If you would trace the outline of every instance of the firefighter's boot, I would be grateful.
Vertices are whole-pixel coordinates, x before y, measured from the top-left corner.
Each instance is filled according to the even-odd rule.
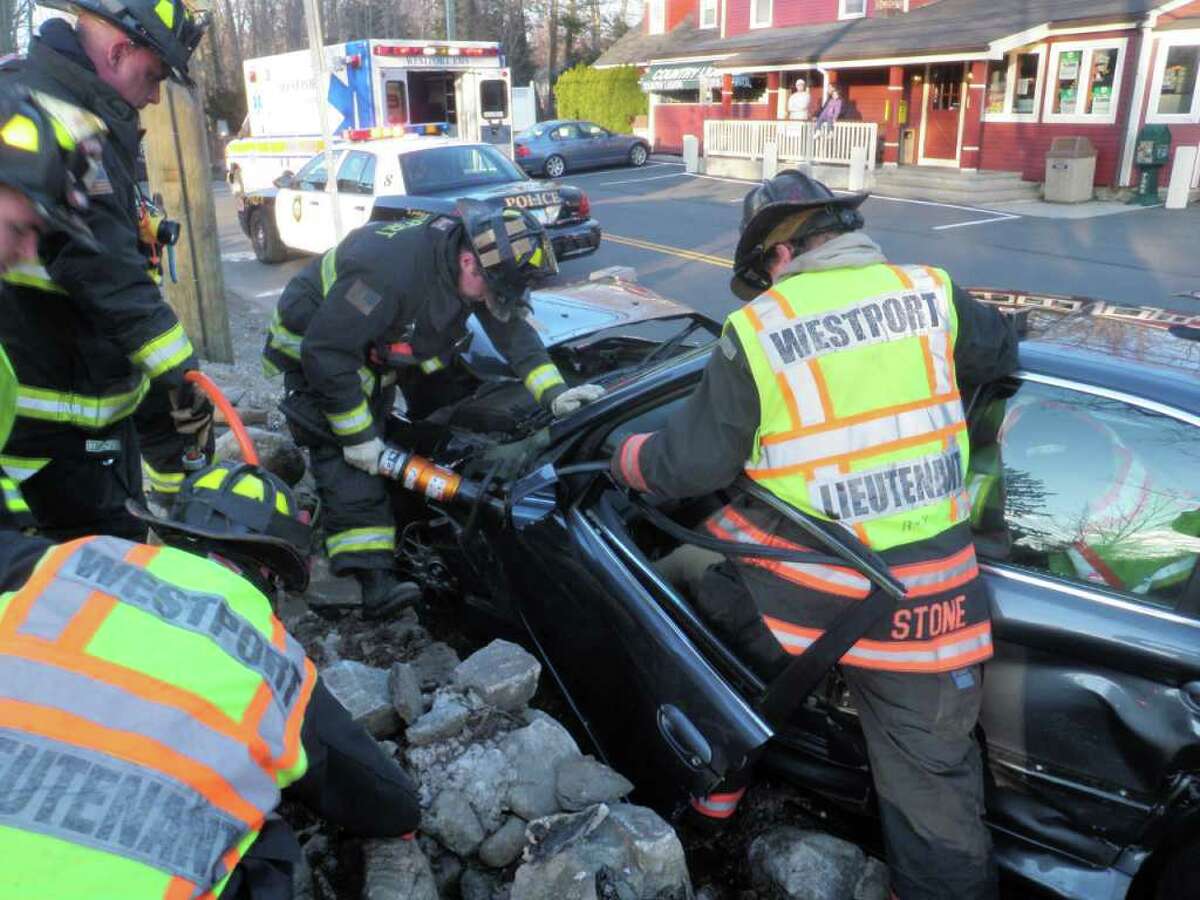
[[[418,584],[408,581],[400,581],[392,572],[385,570],[365,570],[356,572],[355,576],[360,585],[362,594],[362,614],[365,619],[381,619],[394,615],[404,608],[414,603],[421,597],[422,591]]]

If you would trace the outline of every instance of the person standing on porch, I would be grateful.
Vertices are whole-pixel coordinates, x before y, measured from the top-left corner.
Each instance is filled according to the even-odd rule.
[[[790,121],[807,121],[810,117],[810,111],[811,101],[806,80],[801,77],[796,80],[793,86],[793,90],[787,100],[787,116]]]

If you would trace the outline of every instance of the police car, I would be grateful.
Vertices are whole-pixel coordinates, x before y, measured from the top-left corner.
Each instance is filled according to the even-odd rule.
[[[238,198],[239,221],[261,263],[279,263],[294,251],[321,253],[336,245],[333,207],[339,209],[343,234],[373,219],[398,219],[414,211],[451,212],[458,197],[472,197],[504,207],[525,208],[546,225],[559,259],[594,253],[601,241],[601,227],[590,215],[590,204],[584,191],[552,182],[532,181],[493,145],[460,141],[444,137],[412,135],[400,129],[378,128],[348,131],[332,150],[335,190],[327,190],[329,175],[325,152],[316,154],[296,174],[284,173],[272,188],[245,193]]]

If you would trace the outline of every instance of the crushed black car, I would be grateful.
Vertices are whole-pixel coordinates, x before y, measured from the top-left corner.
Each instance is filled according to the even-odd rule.
[[[972,449],[969,477],[980,563],[992,596],[996,657],[985,668],[985,700],[978,733],[987,761],[987,817],[1005,877],[1057,897],[1086,898],[1185,896],[1173,886],[1200,883],[1200,545],[1200,332],[1171,313],[1065,297],[977,291],[980,299],[1022,312],[1021,370],[1010,379],[965,390]],[[870,823],[875,804],[865,745],[850,698],[836,669],[782,722],[763,703],[771,691],[654,566],[696,527],[712,503],[631,497],[606,475],[606,462],[623,436],[660,427],[698,382],[721,324],[631,283],[610,278],[534,294],[532,318],[568,381],[605,383],[608,396],[567,418],[550,422],[479,333],[460,370],[462,399],[420,422],[396,415],[388,437],[484,484],[481,500],[465,505],[438,504],[397,489],[396,501],[412,519],[403,532],[397,563],[448,601],[465,597],[466,615],[494,618],[518,630],[543,659],[598,755],[637,783],[642,798],[670,814],[741,766],[750,750],[767,745],[763,765],[828,807]],[[501,483],[477,459],[493,442],[529,441],[524,477]]]

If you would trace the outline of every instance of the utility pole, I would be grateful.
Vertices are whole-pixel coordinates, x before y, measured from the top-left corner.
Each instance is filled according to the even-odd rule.
[[[307,26],[314,77],[314,87],[324,148],[326,167],[326,191],[330,196],[335,235],[336,240],[340,243],[344,234],[340,206],[336,192],[336,173],[334,169],[334,157],[332,134],[329,121],[327,97],[329,74],[325,54],[318,0],[304,0],[305,16]]]
[[[233,363],[233,355],[211,181],[212,176],[205,118],[199,101],[187,90],[170,82],[163,82],[163,102],[147,107],[140,116],[146,131],[145,141],[148,177],[152,192],[162,193],[165,214],[181,224],[181,236],[174,250],[178,280],[175,284],[166,272],[163,282],[167,298],[201,357],[214,362]]]
[[[446,38],[447,42],[456,40],[456,0],[445,0]]]

